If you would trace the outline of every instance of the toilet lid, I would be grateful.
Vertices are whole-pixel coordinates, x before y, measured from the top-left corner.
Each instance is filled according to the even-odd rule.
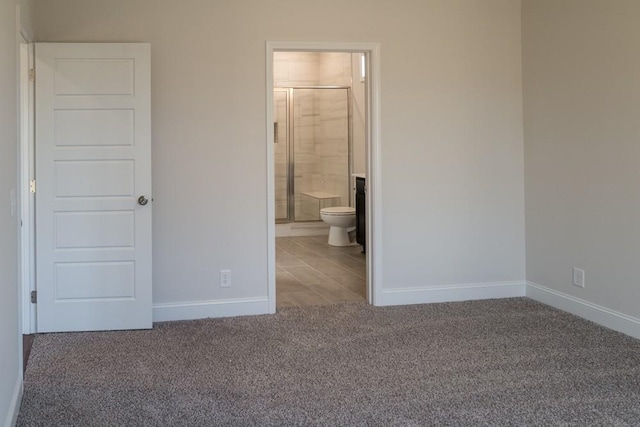
[[[319,211],[323,214],[332,215],[350,215],[355,214],[355,208],[351,207],[328,207],[327,208],[323,208]]]

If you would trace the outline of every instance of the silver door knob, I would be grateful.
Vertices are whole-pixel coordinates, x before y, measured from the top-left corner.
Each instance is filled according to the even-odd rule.
[[[140,196],[138,199],[138,203],[143,206],[147,204],[149,201],[149,199],[145,196]]]

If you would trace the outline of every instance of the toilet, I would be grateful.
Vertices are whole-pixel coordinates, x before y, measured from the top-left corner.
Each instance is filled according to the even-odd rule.
[[[352,244],[348,233],[354,229],[355,225],[356,215],[355,208],[351,207],[329,207],[320,209],[320,216],[322,220],[330,226],[328,244],[332,246],[349,246]]]

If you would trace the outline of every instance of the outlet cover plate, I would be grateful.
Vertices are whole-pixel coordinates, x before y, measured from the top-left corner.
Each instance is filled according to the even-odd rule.
[[[574,266],[573,271],[572,279],[573,278],[572,282],[574,286],[582,288],[585,288],[585,272],[583,269],[575,268]]]
[[[229,270],[220,270],[220,287],[225,287],[223,288],[231,287],[231,271]]]

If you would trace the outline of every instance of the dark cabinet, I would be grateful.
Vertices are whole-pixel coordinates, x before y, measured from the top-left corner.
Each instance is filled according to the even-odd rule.
[[[363,246],[363,253],[366,249],[366,225],[365,221],[366,217],[366,206],[365,185],[366,181],[365,178],[357,177],[356,182],[355,202],[356,208],[356,242]]]

